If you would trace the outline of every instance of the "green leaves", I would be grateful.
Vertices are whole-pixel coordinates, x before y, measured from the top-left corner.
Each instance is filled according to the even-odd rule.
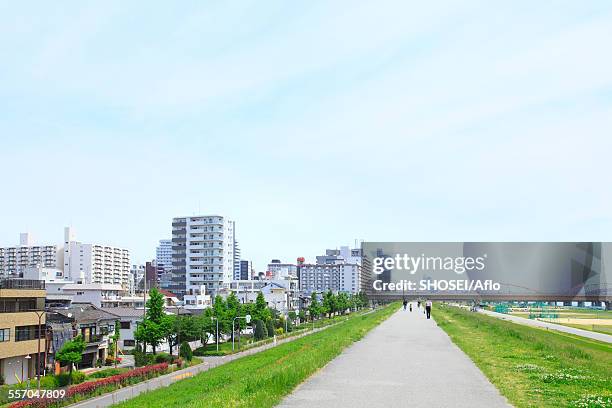
[[[72,340],[67,342],[59,349],[55,355],[55,359],[61,363],[66,364],[70,364],[70,368],[72,369],[72,364],[76,364],[80,362],[82,358],[82,354],[85,349],[86,345],[82,337],[83,336],[78,335]]]

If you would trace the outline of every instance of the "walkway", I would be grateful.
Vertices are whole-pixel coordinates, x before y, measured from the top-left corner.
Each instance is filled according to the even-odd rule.
[[[492,408],[509,406],[505,399],[473,363],[432,320],[427,320],[422,312],[400,310],[368,334],[365,338],[351,346],[329,364],[299,387],[278,406],[285,408],[308,407],[409,407],[481,407]]]
[[[520,324],[550,329],[571,334],[588,338],[608,343],[612,343],[612,335],[585,330],[547,322],[539,320],[531,319],[489,311],[480,308],[479,312],[505,320]]]

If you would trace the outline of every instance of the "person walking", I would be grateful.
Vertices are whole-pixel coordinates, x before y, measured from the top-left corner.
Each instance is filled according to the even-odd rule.
[[[409,308],[410,312],[412,312],[412,303],[410,303]]]
[[[431,310],[432,304],[431,300],[427,300],[425,306],[427,319],[430,319],[431,315]]]
[[[405,311],[407,307],[407,302],[408,304],[407,300],[404,299],[403,302],[403,307],[404,311]]]

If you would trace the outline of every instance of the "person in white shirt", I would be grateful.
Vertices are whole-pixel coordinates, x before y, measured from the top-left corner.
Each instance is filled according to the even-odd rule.
[[[430,300],[427,300],[425,310],[426,308],[426,313],[427,319],[430,319],[431,315],[431,311],[432,303]]]

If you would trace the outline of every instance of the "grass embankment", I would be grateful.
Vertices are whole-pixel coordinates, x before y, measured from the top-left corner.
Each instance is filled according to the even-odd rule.
[[[349,317],[347,321],[320,332],[309,335],[250,356],[246,356],[208,371],[199,374],[192,378],[182,380],[167,387],[144,394],[117,406],[123,408],[138,407],[169,407],[173,406],[188,407],[271,407],[278,403],[298,385],[315,372],[341,353],[343,349],[361,338],[369,331],[397,310],[398,304],[393,304],[369,314]]]
[[[433,315],[437,323],[451,338],[474,362],[489,379],[512,404],[519,407],[612,407],[612,345],[588,339],[504,321],[496,318],[450,306],[436,305]]]

